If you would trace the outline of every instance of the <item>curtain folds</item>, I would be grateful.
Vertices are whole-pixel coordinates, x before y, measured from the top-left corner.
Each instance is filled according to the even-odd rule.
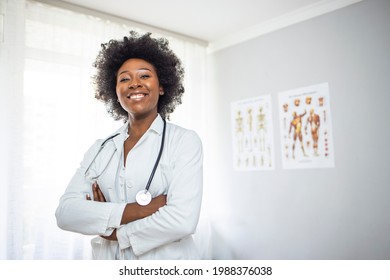
[[[23,176],[23,167],[22,163],[23,155],[23,83],[24,51],[24,0],[18,0],[12,1],[0,0],[0,13],[3,17],[3,35],[0,44],[0,131],[1,135],[0,140],[0,216],[1,220],[0,235],[1,247],[0,245],[0,258],[19,259],[23,257]]]

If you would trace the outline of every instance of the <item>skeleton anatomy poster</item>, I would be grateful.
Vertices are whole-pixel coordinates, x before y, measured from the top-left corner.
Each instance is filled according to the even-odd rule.
[[[332,127],[330,109],[329,90],[328,83],[302,88],[279,93],[279,99],[281,142],[281,149],[283,168],[287,169],[304,168],[325,168],[334,167],[334,156],[332,134]]]
[[[233,102],[231,107],[232,111],[233,149],[234,166],[236,170],[274,170],[274,149],[271,99],[269,95]]]

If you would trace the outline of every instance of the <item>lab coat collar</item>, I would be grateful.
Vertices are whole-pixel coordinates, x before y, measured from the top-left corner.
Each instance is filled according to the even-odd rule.
[[[123,144],[127,137],[127,133],[128,123],[127,121],[123,126],[118,129],[114,134],[117,133],[121,134],[117,136],[118,137],[113,138],[113,140],[117,150],[119,151],[123,148]]]
[[[117,150],[121,150],[123,146],[123,142],[127,139],[128,122],[125,123],[125,124],[114,133],[112,135],[116,134],[117,133],[121,133],[118,136],[113,138],[113,140],[115,144]],[[160,136],[162,135],[163,131],[164,123],[162,118],[159,113],[156,118],[153,122],[148,130],[153,131],[159,135]]]
[[[162,135],[163,131],[164,123],[162,118],[159,113],[158,115],[151,125],[149,129],[155,132],[159,135]]]

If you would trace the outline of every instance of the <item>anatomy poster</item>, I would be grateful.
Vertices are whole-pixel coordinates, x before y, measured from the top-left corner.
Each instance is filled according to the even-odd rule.
[[[236,170],[274,170],[274,156],[273,133],[271,97],[268,95],[249,99],[233,102],[231,107],[232,111],[233,149],[234,166]]]
[[[287,169],[306,168],[327,168],[334,167],[334,154],[332,134],[332,127],[328,83],[320,84],[279,93],[279,99],[281,142],[281,149],[283,168]]]

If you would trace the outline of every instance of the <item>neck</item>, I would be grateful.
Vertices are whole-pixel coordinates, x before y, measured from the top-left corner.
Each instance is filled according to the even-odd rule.
[[[157,112],[156,115],[150,115],[143,117],[137,117],[130,115],[129,116],[128,122],[129,122],[128,134],[136,137],[140,137],[149,129],[151,125],[157,117]]]

